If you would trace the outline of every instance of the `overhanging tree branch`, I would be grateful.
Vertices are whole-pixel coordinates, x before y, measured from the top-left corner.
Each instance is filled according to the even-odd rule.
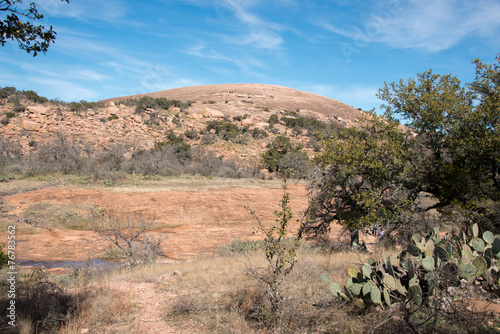
[[[20,49],[24,50],[28,53],[33,53],[34,57],[40,52],[46,53],[51,43],[54,43],[57,34],[50,25],[48,28],[43,25],[38,25],[34,24],[35,21],[43,19],[44,15],[39,12],[39,5],[32,1],[27,8],[21,8],[23,0],[0,0],[0,43],[3,47],[10,40],[17,42]],[[69,0],[61,0],[61,1],[69,3]],[[6,14],[5,18],[2,16]]]

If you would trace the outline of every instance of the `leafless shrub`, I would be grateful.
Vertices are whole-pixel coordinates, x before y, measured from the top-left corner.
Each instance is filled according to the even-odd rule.
[[[81,296],[77,295],[72,295],[65,292],[55,283],[51,281],[45,269],[38,268],[18,281],[16,292],[15,306],[16,312],[16,319],[23,319],[22,324],[22,330],[26,332],[30,329],[34,332],[38,333],[47,331],[50,332],[66,322],[76,313],[78,302]],[[7,306],[9,308],[11,299],[0,299],[1,315],[3,319],[7,319]]]
[[[19,169],[22,164],[22,157],[21,150],[19,144],[10,141],[4,138],[0,138],[0,174],[2,174],[11,172],[15,172]]]
[[[155,238],[145,234],[151,226],[153,222],[153,218],[145,218],[140,214],[136,215],[119,213],[117,210],[113,209],[104,210],[98,207],[91,212],[91,219],[90,223],[91,229],[103,239],[111,242],[121,250],[126,261],[126,266],[130,268],[137,265],[154,262],[161,253],[161,245],[166,237],[162,236]]]
[[[134,155],[134,157],[129,165],[129,172],[139,173],[145,175],[151,175],[174,176],[182,174],[183,166],[179,157],[172,146],[167,146],[161,149],[150,151],[143,151]]]
[[[41,145],[29,158],[29,174],[35,174],[51,172],[60,172],[64,174],[81,170],[83,161],[81,148],[78,144],[70,143],[64,135],[59,133],[56,138]]]

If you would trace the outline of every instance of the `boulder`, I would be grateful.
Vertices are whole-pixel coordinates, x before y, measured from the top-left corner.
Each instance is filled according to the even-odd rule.
[[[221,112],[221,111],[209,108],[205,108],[202,113],[203,116],[205,116],[219,118],[224,118],[224,113]]]
[[[189,116],[190,117],[194,119],[202,119],[203,117],[203,115],[198,113],[190,113]]]
[[[108,114],[112,115],[116,115],[119,111],[120,110],[119,108],[115,106],[112,106],[107,108]]]
[[[21,124],[22,128],[27,131],[39,131],[41,127],[41,124],[39,123],[34,122],[26,120],[23,120]]]
[[[253,124],[253,120],[250,118],[245,118],[247,119],[243,119],[241,122],[242,125],[244,126]]]
[[[269,123],[265,122],[259,122],[255,124],[255,127],[261,129],[267,129],[269,127]]]
[[[42,105],[39,105],[35,106],[29,106],[25,108],[31,113],[34,113],[42,115],[46,115],[49,108],[50,107],[40,106]]]

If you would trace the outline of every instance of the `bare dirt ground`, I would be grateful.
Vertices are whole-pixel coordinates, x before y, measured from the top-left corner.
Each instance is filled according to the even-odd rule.
[[[279,180],[256,184],[250,183],[233,184],[214,181],[211,185],[209,180],[173,180],[158,186],[153,187],[147,186],[139,187],[129,186],[106,189],[92,188],[74,188],[67,186],[47,188],[6,196],[2,199],[4,207],[11,209],[7,214],[21,219],[27,209],[37,204],[82,207],[98,206],[124,212],[143,213],[145,218],[154,217],[153,235],[166,234],[167,238],[162,245],[167,259],[187,259],[214,252],[222,245],[227,244],[237,239],[257,239],[262,237],[253,233],[257,223],[251,216],[246,207],[253,209],[265,224],[271,224],[275,221],[274,211],[278,209],[283,193]],[[18,227],[16,248],[19,260],[32,261],[84,261],[90,258],[99,258],[112,244],[98,239],[94,232],[86,230],[32,228],[24,230],[26,224],[17,223]],[[307,206],[307,190],[305,184],[289,184],[288,189],[291,200],[290,205],[295,215],[292,229],[298,226],[296,219],[300,219]],[[333,235],[340,233],[340,227],[336,225],[333,229]]]

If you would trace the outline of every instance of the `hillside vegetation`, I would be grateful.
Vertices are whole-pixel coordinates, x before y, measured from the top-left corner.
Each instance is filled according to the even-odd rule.
[[[354,122],[361,112],[328,98],[319,105],[315,104],[316,95],[303,97],[295,104],[316,109],[300,109],[288,110],[279,105],[281,100],[291,101],[280,95],[274,96],[228,92],[224,93],[224,89],[256,90],[254,86],[221,85],[215,94],[187,94],[192,91],[186,88],[185,97],[197,97],[199,101],[171,99],[150,95],[104,102],[90,102],[84,101],[67,103],[46,99],[31,91],[19,91],[12,87],[6,87],[0,90],[0,107],[3,111],[0,148],[3,159],[0,172],[5,175],[14,174],[34,175],[52,172],[77,173],[90,177],[95,181],[103,178],[114,181],[129,173],[152,175],[173,176],[183,174],[197,174],[205,176],[244,177],[263,177],[262,170],[281,171],[299,178],[305,177],[304,165],[319,147],[319,137]],[[258,90],[270,89],[296,94],[309,94],[274,86],[266,86]],[[283,138],[290,142],[282,148]],[[271,104],[265,104],[266,100],[273,100]]]

